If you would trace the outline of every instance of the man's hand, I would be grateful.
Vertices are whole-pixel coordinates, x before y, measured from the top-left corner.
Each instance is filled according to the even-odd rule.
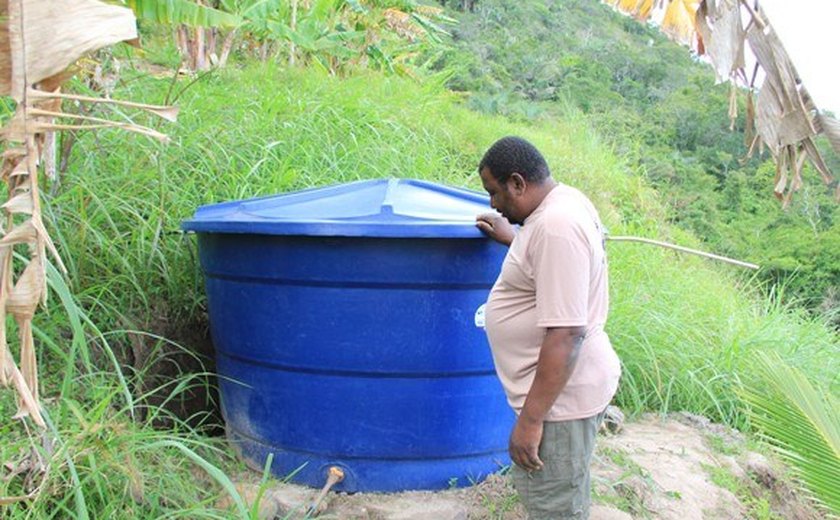
[[[536,471],[542,469],[543,463],[539,457],[539,447],[543,433],[543,424],[541,421],[537,422],[531,422],[524,418],[520,417],[517,421],[510,436],[509,447],[509,453],[514,463],[518,466],[527,471]]]
[[[490,238],[504,245],[509,246],[514,238],[515,234],[513,225],[504,217],[497,213],[485,213],[476,217],[476,227]]]

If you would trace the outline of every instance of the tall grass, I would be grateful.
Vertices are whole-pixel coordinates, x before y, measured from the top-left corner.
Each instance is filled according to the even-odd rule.
[[[474,165],[487,146],[502,135],[519,134],[543,149],[557,178],[590,193],[612,233],[656,236],[696,246],[696,239],[667,226],[656,194],[627,169],[573,112],[563,121],[522,125],[465,110],[433,79],[422,84],[367,72],[341,81],[314,71],[289,71],[268,66],[249,66],[208,75],[182,92],[183,82],[171,90],[169,81],[129,70],[116,96],[157,103],[176,91],[182,114],[178,124],[165,129],[174,141],[167,148],[117,131],[82,135],[66,174],[46,204],[51,226],[69,269],[69,287],[53,273],[49,279],[60,302],[38,321],[47,408],[59,437],[49,492],[29,507],[11,509],[13,515],[40,517],[219,517],[214,500],[229,487],[212,468],[242,469],[219,440],[202,437],[198,429],[211,423],[204,415],[189,421],[167,415],[168,430],[153,430],[151,425],[168,413],[152,395],[176,396],[209,382],[203,375],[187,374],[151,385],[148,370],[158,356],[171,356],[171,341],[187,341],[206,327],[205,299],[193,239],[180,233],[178,224],[202,204],[367,178],[414,177],[480,189]],[[742,380],[753,378],[751,353],[770,350],[809,375],[814,385],[837,392],[840,363],[838,336],[820,323],[774,303],[738,271],[637,244],[610,243],[612,312],[608,329],[626,370],[617,401],[630,412],[687,410],[745,428],[744,406],[735,391]],[[25,434],[6,423],[0,435],[13,441],[0,444],[0,459],[9,461],[26,445]],[[0,414],[11,415],[12,402],[0,401]],[[18,482],[0,483],[0,492],[13,491]]]
[[[2,518],[110,518],[119,519],[173,517],[196,518],[228,518],[228,510],[216,507],[221,493],[230,494],[232,504],[240,506],[241,518],[249,518],[243,500],[230,481],[218,468],[222,466],[234,471],[242,469],[219,439],[202,436],[200,419],[192,421],[198,428],[177,417],[168,417],[171,427],[165,431],[152,427],[160,414],[169,414],[165,408],[149,402],[150,395],[162,393],[174,398],[194,385],[205,384],[200,374],[186,375],[159,388],[144,388],[145,370],[132,373],[120,364],[108,338],[94,323],[95,315],[84,312],[58,272],[50,267],[48,277],[49,290],[58,299],[39,321],[43,326],[35,330],[41,349],[44,383],[43,402],[48,428],[43,435],[25,428],[21,421],[3,421],[0,425],[0,461],[7,465],[0,483],[0,497],[25,495],[41,480],[40,492],[34,500],[5,506],[2,510]],[[0,416],[9,417],[14,413],[16,403],[7,391],[0,394]],[[28,462],[41,459],[49,469],[46,473],[28,471]]]

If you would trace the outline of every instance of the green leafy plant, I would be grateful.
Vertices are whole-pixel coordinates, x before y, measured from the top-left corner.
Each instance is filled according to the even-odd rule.
[[[749,415],[752,423],[759,433],[792,468],[795,474],[800,478],[809,494],[834,514],[840,514],[840,413],[840,403],[835,396],[812,385],[803,372],[787,364],[776,354],[762,353],[755,356],[755,362],[758,366],[757,379],[748,383],[741,393],[744,399],[749,405]]]
[[[132,9],[139,18],[162,24],[183,24],[193,27],[235,27],[242,23],[241,18],[235,14],[189,0],[124,0],[126,5]]]

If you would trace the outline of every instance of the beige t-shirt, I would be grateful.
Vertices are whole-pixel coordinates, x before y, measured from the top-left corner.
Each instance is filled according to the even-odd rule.
[[[609,403],[616,391],[620,374],[619,361],[604,330],[608,309],[607,265],[602,226],[594,206],[580,191],[559,183],[526,220],[510,246],[499,276],[490,294],[485,311],[487,332],[497,371],[510,403],[518,415],[521,411],[535,375],[539,352],[548,327],[585,326],[586,334],[572,376],[545,418],[549,421],[563,421],[589,417],[600,413]]]

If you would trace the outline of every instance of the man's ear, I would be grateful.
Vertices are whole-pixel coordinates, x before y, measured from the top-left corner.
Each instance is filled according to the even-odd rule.
[[[508,182],[510,183],[512,191],[515,195],[521,196],[526,190],[527,184],[523,176],[517,172],[513,172],[509,177]]]

